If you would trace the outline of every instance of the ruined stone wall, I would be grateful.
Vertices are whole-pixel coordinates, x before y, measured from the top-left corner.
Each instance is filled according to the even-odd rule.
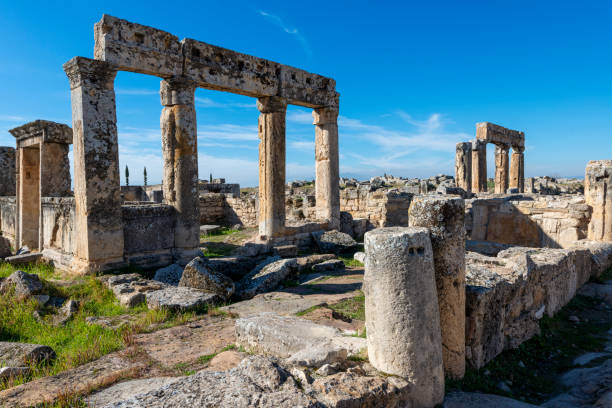
[[[586,238],[587,230],[591,212],[590,207],[585,204],[584,196],[553,196],[517,195],[507,197],[466,200],[466,228],[469,239],[477,241],[490,241],[499,243],[533,247],[565,248],[571,245],[574,241]]]
[[[129,264],[144,267],[155,267],[168,265],[173,262],[174,234],[176,219],[176,212],[173,206],[162,204],[140,204],[121,205],[122,213],[124,237],[124,253],[125,259]]]
[[[57,267],[63,269],[70,269],[72,263],[72,259],[76,249],[76,234],[74,233],[75,225],[75,199],[72,197],[42,197],[41,202],[42,229],[43,255],[48,259]]]
[[[253,197],[244,197],[236,198],[229,196],[225,196],[224,218],[228,225],[241,224],[247,227],[253,227],[257,226],[258,200]]]
[[[481,368],[504,350],[515,348],[539,332],[539,321],[544,315],[552,316],[571,300],[575,295],[577,290],[592,277],[598,276],[612,264],[612,243],[581,241],[570,249],[530,248],[512,248],[502,251],[495,258],[469,252],[466,259],[466,360],[473,368]]]
[[[15,248],[16,220],[16,197],[0,197],[0,235],[9,240],[11,246]]]
[[[409,193],[404,193],[381,190],[370,191],[363,189],[345,189],[341,191],[340,200],[341,210],[350,213],[354,219],[367,219],[369,223],[375,227],[408,226],[408,211],[413,195]]]
[[[8,147],[0,146],[0,196],[14,196],[16,189],[16,150],[12,147]]]
[[[200,182],[199,189],[200,195],[210,193],[222,193],[226,194],[231,195],[236,198],[240,196],[240,184],[220,183],[206,183]]]
[[[199,196],[200,210],[200,224],[225,224],[225,213],[226,199],[225,194],[209,193]]]

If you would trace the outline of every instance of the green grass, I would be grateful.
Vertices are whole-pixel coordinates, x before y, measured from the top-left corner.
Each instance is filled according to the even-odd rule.
[[[344,262],[345,266],[345,267],[349,267],[356,268],[363,267],[364,265],[363,263],[353,258],[339,256],[338,258]]]
[[[42,278],[47,279],[53,278],[55,274],[54,268],[48,264],[42,263],[24,265],[16,267],[11,264],[3,262],[0,262],[0,278],[7,277],[11,275],[14,271],[19,270],[32,274],[33,273],[38,275]]]
[[[128,309],[119,305],[112,292],[93,277],[87,276],[80,279],[74,286],[56,286],[51,281],[42,280],[45,288],[43,292],[50,295],[80,301],[79,310],[73,318],[63,326],[53,326],[50,321],[55,311],[52,307],[40,307],[34,299],[19,299],[11,293],[0,296],[0,341],[8,341],[49,345],[55,350],[57,357],[53,362],[47,365],[32,366],[33,373],[31,378],[18,378],[8,382],[0,383],[0,390],[26,382],[31,379],[52,375],[97,359],[103,355],[122,349],[133,341],[133,334],[167,327],[184,322],[192,318],[192,313],[172,313],[166,310],[150,310],[144,305]],[[123,314],[136,315],[135,321],[118,329],[109,329],[87,323],[85,319],[90,316],[116,316]],[[53,268],[37,265],[30,268],[19,268],[31,272],[39,272],[44,277],[54,276]],[[0,270],[5,275],[12,273],[12,267],[2,263]],[[33,313],[38,310],[43,317],[40,321],[35,318]]]
[[[304,316],[322,307],[321,305],[316,305],[304,310],[297,313],[295,315],[299,317]]]
[[[223,228],[209,235],[200,235],[201,246],[206,247],[203,251],[205,256],[210,258],[221,257],[230,255],[245,241],[249,238],[253,230],[249,229],[238,230],[226,228]]]
[[[494,180],[488,180],[487,183],[487,191],[490,192],[494,192],[495,187],[495,183]]]
[[[351,319],[355,319],[365,321],[365,296],[361,291],[359,295],[349,299],[347,299],[337,303],[328,305],[328,307],[338,314],[346,318]]]
[[[541,334],[532,338],[513,350],[508,350],[502,353],[480,370],[468,369],[462,381],[447,380],[447,391],[460,390],[465,391],[491,393],[509,396],[535,404],[540,404],[563,390],[558,381],[560,375],[573,367],[573,359],[587,352],[599,352],[604,350],[607,339],[606,333],[612,326],[609,312],[602,312],[599,308],[600,301],[582,296],[577,296],[553,318],[544,317],[540,322]],[[512,393],[506,393],[497,388],[500,381],[504,381],[510,385]],[[568,318],[573,314],[580,318],[580,323],[571,323]],[[601,313],[607,314],[601,319]]]

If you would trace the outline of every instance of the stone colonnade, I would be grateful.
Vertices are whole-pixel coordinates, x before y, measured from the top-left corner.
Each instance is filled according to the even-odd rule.
[[[486,150],[487,143],[495,143],[495,194],[505,194],[509,188],[524,192],[524,133],[506,128],[486,122],[476,124],[476,137],[471,143],[461,142],[456,145],[456,169],[455,173],[457,186],[475,193],[487,191],[487,173]],[[513,151],[510,163],[509,151],[511,147]]]
[[[256,97],[259,111],[260,236],[264,241],[285,235],[285,120],[287,103],[312,108],[315,128],[317,214],[328,227],[337,228],[340,222],[338,130],[337,123],[339,94],[335,91],[335,80],[287,66],[189,39],[180,40],[170,33],[105,15],[94,27],[95,39],[94,60],[77,56],[63,66],[70,81],[74,135],[75,187],[77,244],[73,270],[83,272],[114,268],[124,264],[124,245],[119,171],[114,82],[117,71],[128,71],[157,76],[162,79],[160,90],[162,109],[160,122],[164,165],[164,201],[175,208],[174,261],[181,263],[191,260],[199,251],[199,214],[197,126],[194,102],[194,90],[199,87]]]
[[[44,120],[37,120],[8,131],[16,138],[15,172],[16,216],[16,247],[28,246],[32,250],[42,250],[43,243],[41,197],[61,197],[69,195],[71,187],[71,177],[68,157],[69,147],[72,142],[72,129],[66,125]]]

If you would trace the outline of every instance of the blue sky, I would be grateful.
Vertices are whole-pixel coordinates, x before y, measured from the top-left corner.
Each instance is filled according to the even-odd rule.
[[[329,2],[240,2],[227,2],[81,2],[1,2],[0,7],[0,76],[3,85],[0,100],[0,145],[15,146],[8,129],[38,118],[71,123],[69,85],[61,65],[75,55],[93,57],[93,25],[105,13],[171,32],[181,38],[189,37],[335,78],[340,95],[340,129],[341,175],[364,178],[385,173],[408,177],[425,177],[439,173],[454,174],[454,144],[474,137],[476,122],[488,121],[526,132],[526,175],[582,176],[587,160],[612,158],[612,2],[529,1]],[[200,89],[196,93],[200,177],[207,178],[209,173],[248,186],[257,185],[257,110],[253,98]],[[142,183],[142,167],[147,166],[150,183],[161,182],[161,166],[159,78],[120,72],[116,80],[117,106],[121,167],[130,166],[131,184]],[[290,107],[287,117],[287,179],[312,179],[314,175],[314,131],[309,109]],[[492,174],[493,148],[489,152],[489,178]]]

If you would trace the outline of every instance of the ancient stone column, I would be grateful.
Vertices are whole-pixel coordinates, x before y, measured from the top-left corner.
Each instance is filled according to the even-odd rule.
[[[0,146],[0,196],[16,196],[16,153],[15,148]]]
[[[339,159],[338,136],[338,126],[337,122],[338,114],[338,108],[321,108],[313,110],[313,123],[315,126],[315,149],[316,171],[315,193],[316,195],[316,211],[318,219],[327,221],[330,229],[338,229],[340,225],[340,204],[339,181]]]
[[[588,239],[598,241],[612,241],[612,160],[599,160],[595,161],[590,161],[587,165],[585,173],[585,194],[586,204],[592,207],[592,212],[591,219],[588,226]]]
[[[456,144],[456,147],[455,181],[457,186],[468,192],[470,192],[472,188],[472,146],[470,142],[462,142]]]
[[[509,185],[509,146],[505,145],[501,145],[497,144],[495,148],[495,163],[496,167],[495,174],[495,194],[504,194],[507,192]]]
[[[116,71],[113,66],[105,62],[81,57],[75,57],[66,63],[63,67],[70,81],[71,90],[74,158],[75,232],[73,239],[76,244],[76,252],[72,267],[78,272],[104,270],[123,264],[124,237],[121,206],[114,82]]]
[[[283,234],[285,223],[285,127],[287,101],[279,97],[263,97],[257,99],[257,107],[260,111],[258,131],[260,140],[259,149],[259,234],[262,239],[274,238]]]
[[[458,197],[438,195],[425,196],[414,196],[409,211],[409,226],[414,227],[425,227],[430,230],[435,272],[435,276],[440,314],[440,318],[442,341],[442,353],[445,375],[455,379],[461,379],[465,373],[465,245],[466,241],[464,221],[464,215],[465,211],[464,200]]]
[[[486,152],[486,142],[479,139],[472,140],[472,192],[476,193],[479,192],[487,192],[487,175]]]
[[[198,180],[198,163],[196,115],[194,101],[195,83],[182,77],[178,77],[161,81],[160,90],[161,103],[163,106],[160,122],[162,137],[162,147],[164,163],[163,183],[164,197],[165,202],[175,208],[177,218],[174,243],[175,260],[180,263],[186,263],[198,255],[199,251],[200,218]]]
[[[444,397],[444,379],[440,327],[440,318],[435,285],[433,256],[429,233],[426,228],[413,228],[391,227],[373,230],[365,234],[365,272],[363,286],[365,297],[365,311],[367,335],[368,355],[371,364],[380,371],[403,377],[412,383],[411,395],[414,407],[431,407],[441,403]]]
[[[524,164],[524,147],[513,146],[512,149],[513,150],[511,158],[510,169],[510,178],[509,187],[518,189],[520,193],[525,192]]]

